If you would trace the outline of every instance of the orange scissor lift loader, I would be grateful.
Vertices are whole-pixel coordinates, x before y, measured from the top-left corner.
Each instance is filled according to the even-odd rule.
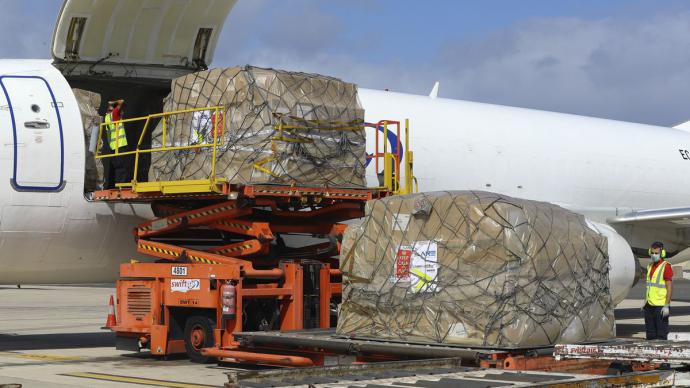
[[[95,192],[93,198],[100,201],[149,202],[157,218],[142,223],[135,228],[137,251],[156,260],[150,263],[134,262],[121,265],[117,289],[117,321],[112,329],[116,334],[118,348],[128,350],[150,349],[151,354],[161,356],[186,352],[193,361],[204,362],[214,357],[280,365],[312,365],[314,357],[240,351],[232,333],[243,331],[288,330],[332,327],[335,323],[335,310],[341,294],[341,276],[337,258],[346,221],[363,217],[365,201],[393,194],[411,192],[414,179],[412,172],[412,155],[408,147],[408,127],[405,121],[405,153],[401,152],[402,144],[397,144],[395,152],[389,152],[386,141],[380,146],[377,132],[375,151],[369,158],[383,164],[380,187],[351,189],[270,185],[233,185],[215,176],[215,164],[208,180],[153,182],[138,182],[136,174],[132,182],[118,185],[118,189]],[[142,146],[145,131],[154,119],[169,120],[171,116],[193,112],[201,109],[169,112],[124,121],[146,120],[136,151],[95,156],[100,159],[133,155],[138,166],[141,154],[156,152],[172,152],[190,148],[212,148],[215,163],[216,148],[220,146],[218,131],[213,130],[213,139],[207,143],[184,146],[149,148]],[[390,130],[401,140],[401,122],[383,121],[372,125],[386,139]],[[221,112],[223,107],[204,108]]]

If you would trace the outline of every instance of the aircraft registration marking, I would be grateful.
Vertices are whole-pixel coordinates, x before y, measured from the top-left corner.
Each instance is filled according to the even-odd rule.
[[[205,388],[214,387],[216,386],[171,381],[151,379],[116,375],[99,373],[81,372],[76,373],[71,373],[61,374],[64,376],[86,378],[108,381],[129,383],[163,387],[184,388]]]

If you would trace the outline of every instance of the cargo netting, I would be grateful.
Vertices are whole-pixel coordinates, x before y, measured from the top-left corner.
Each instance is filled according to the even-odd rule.
[[[98,113],[98,107],[100,106],[101,98],[100,94],[76,88],[72,90],[76,98],[82,120],[85,143],[85,173],[84,192],[91,192],[103,188],[103,183],[104,171],[102,162],[96,162],[95,155],[99,126],[102,120],[101,116]]]
[[[214,143],[214,133],[218,133],[216,176],[237,184],[268,183],[313,186],[346,187],[364,187],[366,154],[363,121],[364,112],[358,98],[356,85],[325,76],[245,66],[210,70],[195,73],[172,80],[171,92],[164,102],[165,112],[207,107],[224,106],[222,114],[216,114],[213,109],[172,115],[168,120],[164,145],[162,123],[158,124],[152,135],[152,148]],[[212,147],[153,153],[148,180],[165,181],[187,179],[205,179],[211,175]]]
[[[383,339],[511,348],[608,339],[615,335],[612,299],[609,290],[607,239],[590,227],[582,216],[548,203],[524,200],[487,192],[452,191],[414,194],[368,201],[363,221],[350,226],[344,236],[340,260],[343,273],[343,301],[339,310],[337,333],[342,335]]]

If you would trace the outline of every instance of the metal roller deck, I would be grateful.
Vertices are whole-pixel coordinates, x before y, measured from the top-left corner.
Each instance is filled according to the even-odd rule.
[[[229,388],[290,387],[329,387],[334,388],[357,387],[427,387],[431,388],[462,387],[468,388],[481,387],[617,387],[623,386],[646,387],[664,387],[673,386],[675,382],[675,371],[657,371],[627,374],[622,376],[607,376],[558,372],[518,371],[509,371],[497,369],[483,369],[462,367],[462,359],[456,358],[441,359],[418,361],[404,361],[312,368],[253,371],[233,371],[227,373],[229,381],[224,387]]]

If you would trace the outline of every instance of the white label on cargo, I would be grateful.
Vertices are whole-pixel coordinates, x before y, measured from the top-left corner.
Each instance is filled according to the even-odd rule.
[[[464,324],[461,322],[457,322],[453,324],[452,324],[449,330],[448,337],[455,338],[468,338],[468,334]]]
[[[173,266],[171,270],[171,275],[176,276],[187,276],[187,267],[183,266]]]
[[[185,293],[189,291],[200,290],[200,279],[170,279],[171,292],[181,292]]]
[[[398,214],[393,217],[392,222],[392,230],[394,231],[396,230],[403,231],[407,230],[410,218],[410,214]]]
[[[440,291],[437,286],[438,264],[438,249],[436,241],[419,241],[414,243],[412,248],[410,264],[411,285],[410,285],[412,292],[416,293],[425,292],[431,292]]]

